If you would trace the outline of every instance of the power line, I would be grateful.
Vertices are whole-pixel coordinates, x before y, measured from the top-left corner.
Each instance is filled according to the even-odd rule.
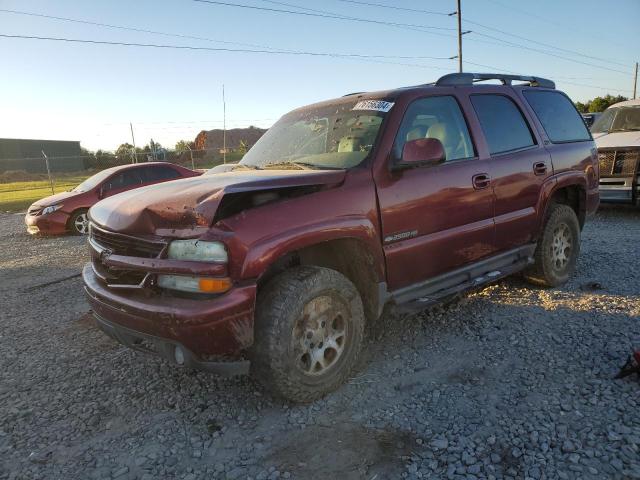
[[[581,53],[576,51],[563,48],[542,42],[512,33],[471,20],[465,19],[464,22],[506,35],[539,45],[552,48],[561,51],[574,54],[582,57],[622,66],[627,66],[627,64],[620,62]]]
[[[551,78],[557,83],[561,83],[592,88],[601,89],[607,91],[630,92],[630,90],[620,89],[610,87],[606,87],[598,85],[593,85],[573,82],[565,80],[561,76],[545,75],[541,75],[543,76]],[[497,72],[501,72],[513,74],[520,74],[517,72],[498,67],[477,63],[466,61],[467,64],[478,66],[490,69]],[[563,77],[572,79],[573,77]]]
[[[538,20],[561,28],[565,30],[569,29],[582,35],[587,34],[593,34],[593,31],[585,29],[581,31],[578,29],[572,27],[566,23],[556,22],[545,16],[538,15],[515,7],[513,6],[513,2],[506,4],[496,0],[487,0],[504,8],[510,9],[521,14],[522,15],[537,19]],[[613,40],[609,37],[609,41],[617,45],[621,45],[628,46],[624,44]],[[601,28],[598,31],[598,36],[601,36],[603,32]]]
[[[292,51],[284,50],[244,49],[237,49],[221,47],[211,47],[180,45],[160,44],[97,40],[87,39],[77,39],[62,37],[37,36],[21,35],[0,34],[0,37],[19,39],[26,39],[75,43],[96,44],[105,45],[124,46],[187,50],[244,53],[283,55],[314,56],[325,57],[367,59],[437,59],[441,60],[448,59],[447,57],[405,56],[396,56],[353,54],[348,54],[325,52]],[[424,65],[400,64],[428,68],[441,68],[436,66]]]
[[[360,5],[371,6],[401,11],[405,11],[410,12],[445,16],[449,16],[449,13],[418,9],[402,7],[395,6],[384,4],[352,0],[337,0],[337,1],[345,3]]]
[[[276,13],[282,13],[332,19],[355,21],[359,22],[396,27],[405,27],[430,30],[442,30],[451,31],[456,30],[453,28],[432,26],[375,20],[358,17],[346,16],[327,13],[317,13],[306,11],[298,11],[282,9],[278,9],[267,7],[262,7],[251,5],[211,0],[192,0],[196,2],[215,5],[226,6],[264,11]],[[295,6],[295,8],[304,8]]]
[[[0,9],[0,12],[26,16],[36,17],[50,19],[60,21],[89,25],[135,32],[187,39],[196,40],[235,45],[278,50],[277,48],[267,46],[248,43],[235,42],[190,35],[166,32],[126,26],[96,22],[87,20],[49,15],[32,12],[4,9]]]
[[[523,49],[547,55],[568,61],[584,65],[627,75],[630,73],[624,71],[594,64],[571,58],[559,55],[553,52],[530,47],[499,38],[494,36],[478,32],[474,30],[472,33],[479,36],[491,39],[510,47]],[[495,44],[495,43],[485,41],[484,43],[490,43]],[[477,39],[474,41],[482,41]]]

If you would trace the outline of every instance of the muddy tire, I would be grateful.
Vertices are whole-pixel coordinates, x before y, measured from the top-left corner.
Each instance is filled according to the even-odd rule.
[[[565,284],[575,269],[580,249],[580,227],[578,219],[573,209],[567,205],[553,204],[550,208],[541,238],[539,240],[534,256],[534,263],[524,274],[525,278],[532,283],[543,286],[554,287]]]
[[[356,288],[345,276],[331,269],[311,266],[302,266],[289,269],[271,280],[259,293],[256,308],[255,341],[250,353],[252,375],[276,396],[298,403],[307,403],[335,390],[347,380],[357,360],[363,341],[365,319],[362,301]]]
[[[77,235],[88,235],[88,209],[81,209],[74,212],[69,219],[68,224],[68,229],[72,234]]]

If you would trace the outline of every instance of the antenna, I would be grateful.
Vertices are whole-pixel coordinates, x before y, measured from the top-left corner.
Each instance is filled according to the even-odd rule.
[[[222,85],[222,89],[223,109],[223,163],[226,164],[226,109],[225,92],[225,88],[223,83]]]

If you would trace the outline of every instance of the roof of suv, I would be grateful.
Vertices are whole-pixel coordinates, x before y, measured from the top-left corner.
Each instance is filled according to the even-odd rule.
[[[351,102],[355,98],[370,100],[379,100],[394,101],[401,95],[410,91],[427,89],[442,87],[464,87],[483,86],[480,82],[491,80],[496,80],[501,82],[505,86],[525,86],[555,89],[555,83],[551,80],[540,77],[530,76],[499,74],[485,73],[475,73],[466,72],[462,73],[454,73],[445,75],[439,78],[436,82],[419,85],[402,87],[386,90],[367,92],[358,92],[350,93],[335,99],[331,99],[300,107],[290,113],[303,111],[310,108],[315,108],[338,103],[343,103]],[[511,84],[514,81],[524,82],[519,84]],[[492,88],[497,85],[491,84]]]

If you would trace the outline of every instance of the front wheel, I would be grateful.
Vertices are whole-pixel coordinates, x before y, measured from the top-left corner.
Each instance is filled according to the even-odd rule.
[[[78,235],[87,235],[89,226],[88,213],[87,209],[82,209],[74,212],[70,218],[68,223],[69,229],[73,234]]]
[[[580,225],[574,210],[569,206],[561,204],[553,204],[550,209],[542,235],[538,242],[534,257],[534,264],[525,273],[525,277],[534,284],[551,287],[565,284],[575,269],[580,249]]]
[[[256,307],[255,341],[251,351],[252,375],[276,395],[294,402],[310,402],[336,389],[347,380],[355,364],[363,342],[365,319],[362,301],[354,284],[336,270],[311,266],[300,266],[288,270],[271,280],[259,294]]]

